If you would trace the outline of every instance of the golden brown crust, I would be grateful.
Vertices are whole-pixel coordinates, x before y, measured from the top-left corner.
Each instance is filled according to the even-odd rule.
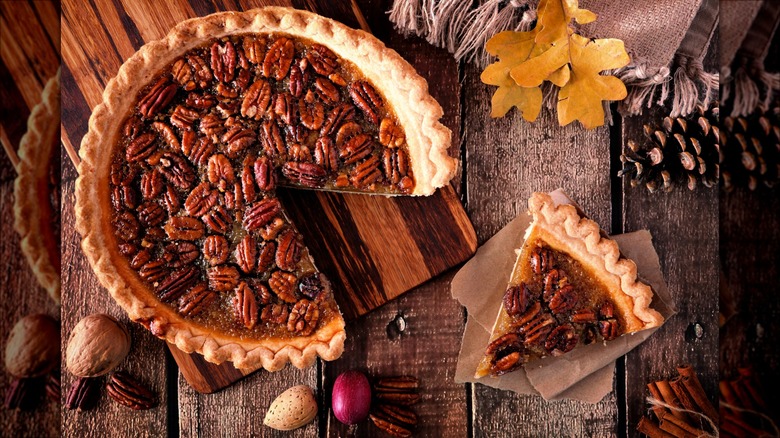
[[[22,251],[39,283],[49,294],[56,303],[60,303],[61,283],[59,270],[53,262],[49,247],[57,243],[47,241],[47,235],[42,228],[50,225],[50,218],[44,218],[41,206],[49,202],[50,193],[48,189],[50,174],[49,166],[54,154],[53,148],[59,144],[60,116],[60,76],[59,72],[48,80],[42,94],[42,101],[34,107],[28,120],[27,131],[21,140],[18,153],[20,161],[14,186],[14,226],[20,237]]]

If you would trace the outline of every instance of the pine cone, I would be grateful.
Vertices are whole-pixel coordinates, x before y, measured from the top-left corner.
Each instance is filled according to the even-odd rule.
[[[648,141],[641,145],[633,140],[628,139],[628,150],[620,157],[624,167],[617,175],[629,177],[632,187],[643,184],[651,193],[660,188],[670,192],[677,184],[686,184],[690,190],[694,190],[700,183],[707,187],[711,187],[719,181],[719,152],[720,146],[719,109],[717,103],[707,110],[701,105],[697,112],[687,117],[664,117],[661,129],[648,125],[644,125],[644,133]]]
[[[722,151],[721,163],[723,171],[723,187],[728,193],[736,186],[747,186],[751,191],[763,186],[771,189],[777,184],[780,171],[780,101],[776,101],[771,109],[765,110],[759,108],[752,114],[746,117],[726,117],[723,124]]]

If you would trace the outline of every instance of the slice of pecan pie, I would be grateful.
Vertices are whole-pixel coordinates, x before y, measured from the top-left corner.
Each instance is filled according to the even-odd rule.
[[[559,356],[569,352],[581,344],[586,345],[599,341],[610,341],[620,336],[660,325],[664,318],[650,307],[653,295],[651,288],[637,279],[637,269],[634,262],[621,256],[616,242],[608,238],[594,221],[580,216],[574,206],[565,204],[557,205],[548,194],[534,193],[529,201],[529,210],[534,220],[526,231],[525,242],[520,250],[484,356],[477,369],[475,377],[479,378],[487,375],[498,376],[515,370],[532,360],[549,355]]]
[[[427,84],[399,55],[368,34],[311,13],[285,8],[266,8],[240,13],[222,13],[182,22],[164,39],[146,45],[123,65],[104,93],[104,102],[94,109],[81,151],[83,160],[77,185],[77,227],[84,237],[82,246],[100,280],[129,315],[186,352],[198,351],[215,364],[230,360],[239,368],[281,369],[288,361],[299,367],[309,366],[319,356],[330,361],[341,354],[345,337],[344,323],[326,278],[316,268],[301,237],[274,192],[280,186],[391,195],[429,195],[452,178],[457,162],[448,155],[450,132],[438,122],[443,110],[427,92]]]

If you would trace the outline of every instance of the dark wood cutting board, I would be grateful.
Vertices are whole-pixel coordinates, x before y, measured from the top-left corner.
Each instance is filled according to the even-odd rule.
[[[473,228],[453,188],[448,186],[425,198],[371,196],[284,189],[279,190],[279,196],[289,215],[301,233],[319,268],[331,280],[337,302],[347,321],[356,318],[378,307],[464,261],[474,253],[477,243]],[[143,13],[143,8],[117,11],[117,15],[105,14],[113,19],[92,23],[89,13],[80,24],[86,26],[103,26],[112,41],[79,40],[73,56],[66,56],[63,72],[63,101],[71,102],[63,116],[63,142],[77,146],[85,132],[90,108],[99,103],[103,86],[116,72],[123,61],[144,42],[161,37],[174,25],[183,19],[214,12],[200,7],[202,3],[177,0],[176,5],[153,16]],[[209,363],[199,354],[185,354],[170,344],[170,349],[185,379],[199,392],[210,393],[224,388],[256,370],[250,369],[238,370],[228,363],[219,366]],[[365,21],[353,2],[318,2],[327,6],[318,6],[313,2],[281,1],[242,1],[230,9],[245,9],[272,4],[305,8],[327,16],[353,17],[344,23],[357,28]],[[111,2],[102,1],[99,7],[110,8]],[[106,47],[111,47],[115,57],[106,55]],[[450,153],[457,154],[457,137]]]

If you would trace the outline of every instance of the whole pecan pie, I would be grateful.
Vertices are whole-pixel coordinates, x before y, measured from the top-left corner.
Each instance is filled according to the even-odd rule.
[[[318,271],[302,239],[274,192],[280,186],[389,195],[428,195],[451,180],[457,162],[447,154],[450,132],[438,122],[443,110],[427,92],[427,84],[399,55],[368,34],[311,13],[285,8],[264,8],[241,13],[220,13],[179,23],[163,40],[148,44],[126,62],[105,89],[104,102],[94,110],[81,152],[83,159],[77,184],[77,227],[84,237],[82,246],[100,280],[129,315],[186,352],[198,351],[215,364],[230,360],[239,368],[281,369],[288,361],[299,367],[309,366],[319,356],[329,361],[341,355],[345,338],[344,323],[326,277]]]
[[[650,307],[653,295],[652,288],[637,279],[637,268],[634,262],[621,256],[617,243],[602,233],[597,223],[580,215],[574,206],[565,204],[557,205],[550,195],[543,193],[534,193],[529,201],[529,210],[534,220],[526,231],[525,242],[520,250],[483,358],[476,371],[476,377],[497,376],[519,369],[530,361],[549,355],[558,356],[564,355],[580,345],[586,345],[601,341],[610,341],[622,335],[658,326],[663,322],[663,317]]]

